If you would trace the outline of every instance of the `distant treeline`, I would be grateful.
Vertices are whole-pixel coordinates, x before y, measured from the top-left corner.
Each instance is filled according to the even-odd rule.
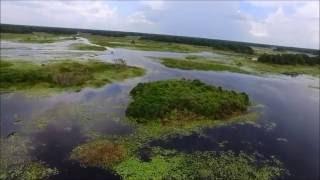
[[[303,54],[262,54],[258,59],[259,62],[270,63],[275,64],[294,65],[298,65],[296,64],[303,65],[313,65],[320,64],[320,58],[319,56],[311,57],[307,55]]]
[[[126,32],[114,31],[95,30],[85,29],[69,28],[51,27],[31,26],[21,25],[1,24],[1,32],[4,33],[26,33],[39,32],[43,32],[57,34],[75,34],[79,32],[83,33],[87,33],[99,35],[113,36],[117,37],[121,37],[128,36],[128,35],[133,36],[139,34],[139,33]]]
[[[293,51],[299,53],[308,53],[314,55],[320,55],[320,51],[319,50],[311,49],[300,48],[290,47],[279,47],[281,46],[273,48],[274,51],[282,52],[289,51]]]
[[[114,31],[102,30],[84,29],[70,28],[48,27],[34,26],[21,25],[1,24],[0,29],[1,32],[14,33],[21,33],[44,32],[58,34],[75,34],[79,32],[84,33],[88,33],[98,35],[112,36],[116,37],[133,36],[138,36],[142,39],[166,42],[172,42],[212,47],[216,49],[226,50],[230,50],[236,52],[251,54],[254,52],[251,46],[259,47],[274,48],[278,48],[281,50],[288,50],[295,51],[301,53],[308,53],[316,55],[319,55],[319,50],[311,49],[290,47],[276,46],[264,44],[258,44],[254,43],[242,42],[231,41],[211,39],[191,37],[154,34],[131,32]]]
[[[239,53],[253,54],[254,50],[249,46],[240,44],[240,43],[228,41],[216,40],[203,38],[185,37],[179,36],[159,35],[146,35],[148,36],[143,36],[141,39],[157,41],[166,42],[180,43],[187,44],[202,46],[206,46],[211,47],[215,49],[222,50],[230,50]]]

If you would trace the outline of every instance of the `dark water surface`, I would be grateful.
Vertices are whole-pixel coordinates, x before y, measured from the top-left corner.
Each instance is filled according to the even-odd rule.
[[[127,104],[130,100],[129,92],[138,83],[166,79],[179,78],[198,79],[209,84],[247,93],[253,102],[262,105],[259,109],[262,113],[257,124],[241,124],[205,129],[201,136],[194,134],[182,137],[174,136],[166,140],[154,140],[150,145],[176,149],[180,151],[189,152],[200,150],[211,150],[220,151],[231,150],[237,152],[244,151],[266,157],[274,156],[283,162],[292,175],[287,179],[319,179],[319,90],[309,86],[319,86],[319,79],[308,76],[291,77],[287,76],[256,76],[225,72],[186,71],[166,68],[152,57],[182,57],[187,54],[176,53],[136,51],[123,49],[114,49],[113,55],[108,51],[94,55],[99,59],[105,61],[120,57],[125,59],[128,64],[146,68],[148,72],[145,76],[107,85],[97,89],[86,88],[79,92],[63,93],[48,97],[39,97],[29,96],[19,93],[1,94],[1,136],[4,138],[13,132],[21,133],[31,138],[34,146],[32,154],[36,159],[46,162],[52,167],[56,167],[62,172],[52,179],[92,179],[120,179],[116,174],[96,168],[84,168],[75,162],[68,160],[69,153],[76,146],[86,141],[96,133],[101,135],[116,134],[128,134],[134,130],[122,122]],[[15,46],[10,43],[10,48],[15,48],[16,55],[23,52],[25,59],[32,59],[37,51],[27,49],[26,45]],[[40,53],[37,57],[38,61],[46,60],[50,57],[51,49],[41,49],[46,53]],[[39,119],[49,124],[46,128],[37,129],[33,127],[41,123]],[[6,50],[5,48],[0,50],[8,58],[12,49]],[[57,54],[63,54],[59,50]],[[204,55],[210,56],[209,52]]]

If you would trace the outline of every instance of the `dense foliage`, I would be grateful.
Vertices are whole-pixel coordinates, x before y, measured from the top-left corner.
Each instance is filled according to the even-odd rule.
[[[304,54],[262,54],[258,59],[259,62],[276,64],[291,65],[313,65],[320,64],[320,58],[319,56],[315,57],[311,57]]]
[[[189,114],[214,119],[221,119],[232,115],[232,114],[246,111],[249,101],[248,95],[244,93],[239,93],[232,91],[224,90],[220,87],[215,87],[207,85],[198,80],[168,80],[164,81],[160,81],[148,83],[139,83],[130,93],[133,98],[133,102],[131,102],[126,112],[128,116],[138,119],[139,123],[148,120],[164,119],[169,117],[173,114],[182,114],[192,116]]]
[[[212,47],[212,48],[220,50],[228,50],[233,51],[239,53],[253,54],[254,50],[249,46],[244,45],[237,42],[231,42],[220,40],[207,39],[203,38],[185,37],[179,36],[159,35],[146,35],[148,36],[143,36],[141,39],[157,41],[165,42],[178,43],[189,44],[193,45],[206,46]]]

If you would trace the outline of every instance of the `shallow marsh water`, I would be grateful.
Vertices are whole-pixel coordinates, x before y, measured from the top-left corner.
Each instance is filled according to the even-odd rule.
[[[14,133],[30,138],[32,143],[32,154],[35,158],[59,169],[61,173],[52,179],[69,179],[90,178],[102,179],[106,177],[118,179],[119,177],[109,172],[96,168],[82,168],[78,164],[67,159],[70,152],[74,147],[84,142],[91,137],[102,135],[118,135],[130,133],[134,130],[123,122],[126,106],[130,100],[129,91],[140,82],[144,82],[176,78],[198,79],[209,84],[247,93],[255,104],[262,105],[255,110],[263,112],[256,124],[239,124],[205,129],[201,135],[197,134],[186,136],[173,136],[165,140],[154,140],[150,145],[176,149],[180,151],[189,152],[200,150],[213,150],[220,151],[231,150],[237,152],[242,151],[259,154],[261,156],[275,156],[282,161],[291,174],[287,179],[319,179],[319,90],[309,86],[319,87],[319,78],[307,76],[299,76],[295,77],[270,75],[266,76],[257,76],[225,72],[197,71],[193,70],[189,71],[167,68],[160,64],[154,57],[184,57],[188,55],[217,56],[228,56],[209,53],[192,53],[188,54],[163,52],[139,51],[116,48],[101,52],[69,50],[68,47],[73,43],[89,43],[84,39],[79,39],[48,44],[12,43],[14,42],[1,41],[1,58],[22,59],[39,62],[53,59],[78,58],[82,59],[95,58],[104,61],[110,62],[115,58],[124,58],[128,64],[145,68],[148,72],[145,76],[131,79],[107,85],[98,89],[86,88],[78,92],[67,92],[49,96],[39,97],[27,95],[20,92],[1,95],[1,137],[6,138]]]

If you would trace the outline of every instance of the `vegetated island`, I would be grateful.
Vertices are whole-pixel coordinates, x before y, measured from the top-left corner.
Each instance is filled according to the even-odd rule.
[[[122,80],[127,78],[140,76],[144,74],[144,70],[137,67],[127,66],[124,61],[121,63],[116,63],[114,64],[101,62],[96,60],[90,60],[83,62],[72,60],[61,60],[44,64],[40,64],[23,61],[1,60],[0,65],[0,72],[1,92],[20,90],[28,91],[33,90],[36,92],[44,91],[75,90],[79,90],[84,87],[98,87],[117,80]]]
[[[107,50],[107,48],[102,46],[97,45],[85,44],[80,43],[76,43],[71,45],[71,49],[77,50],[90,51],[103,51]]]
[[[221,62],[222,61],[207,60],[204,58],[198,58],[192,59],[187,57],[186,59],[165,58],[161,58],[161,63],[170,68],[176,68],[186,70],[195,70],[214,71],[225,71],[234,72],[238,73],[251,74],[249,71],[242,69],[239,67],[234,65]]]
[[[275,159],[269,159],[257,160],[255,156],[243,153],[237,154],[230,151],[226,152],[202,151],[203,152],[185,153],[151,146],[147,143],[155,139],[162,138],[165,133],[173,134],[190,131],[202,124],[206,126],[220,120],[225,121],[230,117],[245,113],[250,103],[248,95],[244,93],[239,93],[232,91],[224,90],[220,87],[215,87],[207,85],[197,80],[167,80],[147,83],[139,83],[130,93],[133,99],[129,105],[126,112],[129,122],[135,124],[137,130],[132,135],[126,136],[121,136],[108,138],[104,137],[92,140],[73,149],[70,158],[79,162],[84,166],[90,166],[104,168],[113,171],[125,179],[235,179],[272,179],[282,176],[285,172],[281,162]],[[143,159],[140,154],[143,148],[149,148],[148,160]]]
[[[129,93],[133,96],[133,100],[128,107],[126,113],[130,117],[135,118],[138,122],[159,121],[162,123],[172,123],[171,119],[184,121],[207,118],[212,119],[222,119],[235,114],[241,113],[246,111],[249,104],[249,98],[247,94],[243,93],[237,93],[233,91],[227,91],[222,89],[207,85],[198,80],[188,81],[190,80],[171,80],[169,81],[162,81],[147,83],[140,83]]]

